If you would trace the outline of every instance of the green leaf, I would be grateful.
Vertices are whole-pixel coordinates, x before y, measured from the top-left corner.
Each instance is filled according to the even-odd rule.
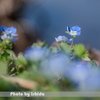
[[[45,41],[44,42],[36,43],[32,43],[34,44],[30,47],[42,47],[46,46],[44,47],[48,46]]]
[[[84,45],[80,44],[79,44],[75,46],[74,47],[74,55],[80,57],[81,59],[81,56],[85,53],[85,49]]]
[[[20,67],[19,67],[17,71],[20,73],[22,73],[24,70],[24,68]]]
[[[85,54],[83,55],[82,56],[82,60],[87,61],[91,61],[89,57],[88,58],[89,54]]]
[[[61,42],[60,46],[61,50],[68,54],[69,52],[70,54],[70,46],[66,43],[65,42]]]
[[[45,40],[43,43],[42,41],[39,45],[42,47],[46,45],[46,44]]]
[[[7,60],[7,59],[10,55],[8,52],[4,51],[3,50],[0,54],[0,58],[3,60]]]
[[[37,43],[32,43],[34,44],[30,47],[38,47],[41,46]]]
[[[7,73],[7,68],[8,70],[7,63],[6,62],[0,61],[0,74],[6,75]]]
[[[13,60],[17,59],[16,58],[16,56],[14,52],[10,50],[7,50],[7,51],[10,55],[8,58],[8,59]]]
[[[52,53],[57,53],[57,47],[50,47]]]
[[[2,56],[4,56],[6,59],[10,54],[9,53],[5,52],[4,53]]]
[[[18,65],[26,65],[27,64],[27,60],[26,59],[23,55],[22,53],[19,53],[17,60],[14,62]]]

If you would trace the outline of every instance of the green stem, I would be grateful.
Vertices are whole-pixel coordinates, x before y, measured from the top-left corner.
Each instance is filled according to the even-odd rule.
[[[74,39],[74,38],[73,36],[71,45],[70,50],[71,50],[73,45]]]

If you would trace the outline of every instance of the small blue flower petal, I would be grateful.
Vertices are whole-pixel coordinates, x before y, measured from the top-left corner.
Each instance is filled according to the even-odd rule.
[[[67,26],[67,31],[70,32],[70,28],[71,27]]]
[[[7,30],[8,29],[4,26],[1,26],[1,31],[3,32]]]
[[[1,39],[3,40],[7,38],[6,35],[1,35]]]
[[[13,43],[18,41],[18,38],[15,38],[11,40]]]
[[[11,31],[12,34],[15,34],[17,31],[17,29],[13,27],[9,27],[8,29],[7,27],[7,31]]]
[[[18,36],[18,34],[12,34],[12,36]]]
[[[70,44],[72,42],[72,38],[68,40],[68,41],[66,42]]]
[[[82,33],[80,32],[79,31],[77,35],[80,35]]]
[[[78,26],[74,26],[70,29],[73,31],[75,31],[80,32],[81,30],[82,29]]]

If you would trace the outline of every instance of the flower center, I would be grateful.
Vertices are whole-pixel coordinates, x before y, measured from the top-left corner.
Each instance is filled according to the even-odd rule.
[[[78,32],[75,31],[71,31],[71,34],[74,35]]]

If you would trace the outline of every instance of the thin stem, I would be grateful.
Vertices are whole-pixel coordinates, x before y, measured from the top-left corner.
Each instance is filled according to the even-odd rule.
[[[72,41],[70,49],[70,51],[73,45],[74,39],[74,38],[73,36]]]

